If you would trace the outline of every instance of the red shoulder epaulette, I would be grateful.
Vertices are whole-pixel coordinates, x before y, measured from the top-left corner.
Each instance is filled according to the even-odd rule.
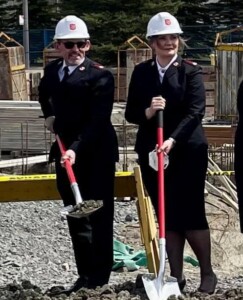
[[[197,64],[198,63],[188,60],[184,60],[184,62],[189,64],[192,65],[196,66]]]
[[[99,69],[103,69],[104,67],[104,66],[97,63],[92,64],[93,67]]]

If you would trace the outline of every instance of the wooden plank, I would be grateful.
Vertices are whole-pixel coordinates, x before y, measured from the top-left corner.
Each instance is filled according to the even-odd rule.
[[[215,113],[215,110],[214,105],[207,105],[205,111],[205,117],[214,117]]]
[[[215,91],[206,91],[206,105],[213,105],[215,104],[215,100],[216,96]]]
[[[225,144],[232,144],[234,143],[234,139],[236,128],[235,126],[229,126],[231,125],[226,126],[222,125],[204,125],[204,131],[206,136],[209,143],[210,144],[217,145],[219,146]]]
[[[11,67],[11,71],[16,71],[25,70],[25,64],[21,64],[23,65],[13,66]]]
[[[204,81],[204,84],[206,91],[210,90],[211,91],[215,91],[216,85],[216,81],[212,81],[208,82]]]
[[[1,100],[0,103],[0,108],[6,107],[10,108],[19,107],[23,108],[28,107],[36,107],[40,108],[40,105],[38,101],[17,101],[13,100],[13,101],[8,100],[4,99],[6,100]]]
[[[29,77],[28,84],[29,82],[29,89],[28,89],[30,94],[29,96],[30,100],[37,100],[38,102],[38,96],[39,94],[38,89],[40,81],[40,80],[42,76],[40,72],[36,73],[28,73]]]
[[[49,151],[52,140],[51,136],[46,130],[44,126],[44,119],[38,117],[42,114],[40,106],[38,102],[26,101],[21,102],[17,101],[0,101],[0,151],[32,151],[41,153]]]
[[[50,62],[61,57],[59,52],[56,49],[52,48],[45,48],[43,52],[43,67],[44,67]]]
[[[0,151],[11,151],[15,150],[26,151],[31,151],[35,150],[41,153],[49,151],[51,145],[54,139],[54,137],[47,132],[45,130],[43,125],[41,126],[39,131],[32,131],[29,129],[27,133],[25,130],[21,131],[20,124],[18,129],[12,128],[9,130],[5,130],[0,128]]]
[[[28,99],[27,84],[27,82],[25,70],[15,70],[17,71],[12,71],[11,75],[12,81],[12,99],[22,101]]]
[[[148,262],[148,268],[149,272],[155,274],[155,276],[157,275],[158,265],[158,252],[156,253],[154,246],[154,239],[152,240],[150,235],[151,231],[151,226],[153,227],[155,226],[148,221],[150,221],[149,217],[148,208],[146,204],[146,198],[142,180],[140,168],[135,166],[134,170],[134,174],[136,183],[137,196],[138,200],[138,213],[140,226],[142,234]]]
[[[17,159],[13,159],[0,161],[0,169],[3,168],[14,167],[24,165],[34,164],[38,163],[47,162],[48,160],[48,155],[38,155],[40,156],[25,157]]]
[[[24,65],[25,63],[24,51],[24,47],[19,45],[17,46],[15,46],[7,47],[9,58],[10,63],[10,67],[16,67],[14,66]]]
[[[215,49],[219,51],[228,51],[233,52],[231,51],[236,52],[243,51],[243,44],[241,43],[229,43],[231,44],[221,43],[223,44],[219,44],[215,46]]]
[[[8,99],[23,100],[28,98],[27,87],[27,83],[25,71],[24,56],[24,48],[19,45],[14,47],[13,46],[4,48],[0,52],[0,75],[1,79],[0,86],[0,99]]]
[[[12,90],[10,73],[11,73],[10,69],[8,52],[6,48],[1,48],[0,46],[0,78],[1,76],[0,85],[0,99],[11,99],[12,95]]]

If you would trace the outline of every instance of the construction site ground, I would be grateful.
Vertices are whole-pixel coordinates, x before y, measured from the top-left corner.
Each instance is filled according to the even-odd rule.
[[[69,236],[66,222],[61,220],[60,215],[61,201],[42,201],[36,202],[1,203],[0,218],[0,237],[1,241],[0,248],[0,299],[41,299],[46,300],[51,298],[45,292],[52,287],[69,286],[77,279],[77,275]],[[206,197],[206,209],[212,235],[212,262],[218,278],[218,286],[215,295],[208,296],[195,292],[199,284],[199,268],[185,262],[185,275],[187,279],[187,286],[185,290],[185,299],[242,299],[243,295],[242,287],[243,283],[243,238],[239,228],[238,213],[221,201],[223,200],[209,193]],[[110,285],[95,290],[83,290],[67,298],[62,296],[51,299],[125,299],[148,299],[140,281],[136,282],[137,276],[147,272],[146,267],[130,272],[124,267],[111,274]],[[135,200],[127,199],[119,199],[115,203],[114,238],[134,248],[134,251],[139,251],[144,249],[141,239]],[[186,246],[185,255],[195,258],[189,247]],[[166,269],[168,274],[169,268],[167,264]]]

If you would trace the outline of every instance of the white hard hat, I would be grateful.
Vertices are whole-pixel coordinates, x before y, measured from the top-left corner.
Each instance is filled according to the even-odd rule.
[[[148,38],[154,36],[168,34],[182,34],[183,32],[181,29],[179,24],[176,18],[169,13],[167,12],[160,12],[151,18],[148,24],[146,38]]]
[[[56,26],[54,40],[61,39],[88,39],[90,38],[87,27],[84,21],[77,17],[73,15],[69,15],[59,21]]]

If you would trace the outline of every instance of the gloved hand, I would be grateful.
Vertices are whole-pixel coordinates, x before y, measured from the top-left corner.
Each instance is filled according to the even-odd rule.
[[[54,133],[53,124],[54,124],[55,116],[50,116],[46,118],[45,121],[45,126],[47,129],[48,130],[53,133]]]

